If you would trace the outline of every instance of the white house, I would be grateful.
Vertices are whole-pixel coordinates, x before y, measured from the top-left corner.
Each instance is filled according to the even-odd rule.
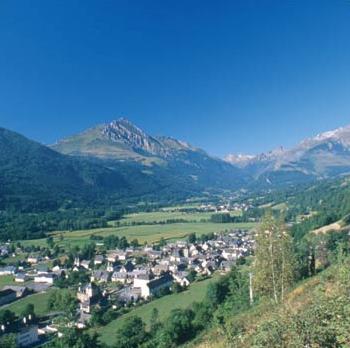
[[[43,274],[39,274],[34,277],[34,282],[37,283],[42,283],[53,284],[56,277],[56,274],[52,273],[41,273]]]

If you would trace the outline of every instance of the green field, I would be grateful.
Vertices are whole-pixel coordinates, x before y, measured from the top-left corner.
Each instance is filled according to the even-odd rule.
[[[200,222],[204,220],[209,221],[211,216],[215,213],[211,212],[186,212],[174,211],[162,210],[156,212],[138,213],[126,215],[120,222],[123,223],[127,223],[129,224],[146,222],[144,223],[161,222],[165,222],[172,219],[175,220],[181,219],[190,222]],[[241,214],[238,210],[237,212],[232,212],[230,216],[238,216]]]
[[[34,305],[35,311],[36,314],[41,316],[47,314],[48,312],[48,300],[52,289],[51,289],[46,292],[30,295],[10,304],[6,306],[6,309],[8,309],[16,313],[17,315],[21,313],[25,306],[30,303]]]
[[[5,276],[0,276],[0,290],[5,286],[10,285],[14,285],[17,283],[15,283],[13,278],[15,278],[11,275],[3,275]]]
[[[186,237],[191,233],[196,233],[198,236],[204,234],[212,232],[217,232],[239,228],[251,228],[256,225],[253,223],[229,223],[225,224],[206,222],[199,222],[197,223],[182,223],[158,225],[144,225],[128,226],[91,230],[76,231],[65,233],[63,235],[65,240],[69,241],[69,243],[80,242],[85,239],[90,237],[92,235],[107,236],[113,234],[120,236],[124,236],[129,240],[137,238],[140,243],[146,242],[151,243],[159,241],[161,238],[168,239],[178,239]],[[53,234],[58,236],[59,234]]]
[[[107,236],[112,234],[117,235],[120,237],[125,236],[129,241],[136,238],[141,243],[147,242],[152,243],[158,242],[162,238],[168,240],[185,238],[192,233],[196,233],[198,236],[212,232],[228,231],[232,229],[242,228],[247,229],[253,228],[256,224],[254,223],[214,223],[206,222],[201,223],[181,223],[158,225],[141,225],[105,228],[67,232],[57,232],[53,233],[56,242],[59,242],[59,236],[63,233],[64,240],[59,243],[63,246],[68,246],[81,245],[87,242],[90,236],[93,235]],[[32,240],[22,241],[22,245],[33,245],[46,246],[46,239],[39,239],[37,240]]]
[[[98,332],[101,336],[101,341],[109,345],[113,345],[114,341],[115,331],[124,319],[131,316],[137,316],[141,317],[148,327],[149,327],[151,315],[153,308],[157,308],[159,312],[159,318],[161,321],[167,318],[171,310],[177,308],[186,308],[194,302],[199,302],[204,299],[208,285],[219,277],[219,275],[215,275],[214,277],[198,282],[192,284],[187,291],[162,297],[151,302],[136,308],[130,312],[115,320],[105,326],[98,329]]]

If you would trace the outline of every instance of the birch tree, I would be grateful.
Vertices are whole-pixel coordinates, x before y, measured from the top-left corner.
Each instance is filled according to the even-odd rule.
[[[253,284],[254,292],[263,296],[269,296],[277,303],[284,300],[285,292],[293,282],[294,274],[294,257],[293,253],[292,240],[282,220],[278,221],[269,212],[263,219],[256,233],[256,241],[255,258],[253,264]]]

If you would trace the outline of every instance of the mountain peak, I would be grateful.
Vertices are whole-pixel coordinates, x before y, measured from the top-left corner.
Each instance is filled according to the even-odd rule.
[[[344,144],[350,145],[350,125],[345,126],[337,128],[336,129],[320,133],[313,137],[305,139],[305,140],[300,143],[301,146],[308,146],[325,142],[329,141],[333,141],[340,142]]]
[[[122,143],[134,149],[138,149],[144,151],[154,154],[159,152],[160,145],[158,141],[154,138],[150,136],[127,119],[125,118],[119,118],[118,120],[114,120],[107,124],[102,128],[102,133],[103,137],[112,142],[118,143]]]

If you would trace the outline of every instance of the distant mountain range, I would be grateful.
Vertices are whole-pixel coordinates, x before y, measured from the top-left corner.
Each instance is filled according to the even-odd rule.
[[[280,149],[256,156],[230,155],[224,160],[210,156],[206,152],[187,143],[170,137],[156,137],[149,135],[124,118],[100,125],[60,141],[49,147],[30,140],[14,132],[0,128],[0,210],[11,208],[27,211],[38,209],[57,209],[65,200],[80,201],[85,203],[103,199],[114,200],[145,197],[170,201],[210,192],[218,192],[224,190],[235,190],[243,188],[252,190],[281,187],[349,174],[350,170],[350,127],[340,128],[305,140],[291,150]]]
[[[282,148],[255,156],[247,155],[229,155],[225,158],[228,162],[242,170],[242,174],[252,177],[255,184],[261,184],[265,183],[267,186],[295,184],[301,182],[323,179],[350,173],[350,126],[347,126],[323,133],[319,134],[314,137],[306,139],[290,150],[286,150]]]

